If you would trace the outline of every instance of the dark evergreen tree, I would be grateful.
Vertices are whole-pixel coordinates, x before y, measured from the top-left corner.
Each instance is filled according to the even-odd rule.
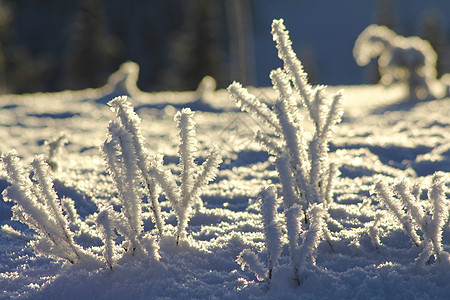
[[[231,78],[240,82],[246,85],[255,85],[255,67],[254,52],[253,35],[252,16],[250,2],[249,0],[225,0],[226,11],[228,32],[229,48],[230,55],[229,62]]]
[[[447,38],[445,34],[445,28],[442,21],[443,17],[439,11],[431,10],[424,13],[421,19],[420,24],[420,36],[429,41],[438,56],[437,63],[436,67],[437,71],[438,78],[442,76],[445,73],[449,72],[450,62],[450,57],[448,45]]]
[[[98,87],[106,83],[108,76],[114,69],[111,64],[116,56],[118,41],[109,34],[107,29],[106,18],[104,14],[102,0],[78,0],[79,10],[75,18],[65,60],[65,75],[63,84],[63,88],[80,89],[91,87]]]
[[[165,74],[163,84],[165,88],[175,90],[194,90],[205,75],[209,75],[216,79],[219,86],[224,84],[224,51],[222,50],[221,39],[222,28],[221,27],[223,17],[219,1],[215,0],[190,0],[187,4],[184,24],[180,32],[175,34],[169,45],[169,57],[170,65]]]
[[[5,41],[9,34],[11,26],[11,10],[7,4],[2,0],[0,0],[0,92],[7,92],[6,73],[6,66],[5,49]]]
[[[28,45],[19,40],[19,36],[14,25],[14,17],[15,11],[14,2],[0,1],[0,93],[21,93],[46,91],[46,82],[53,68],[53,63],[51,59],[44,54],[33,55]]]

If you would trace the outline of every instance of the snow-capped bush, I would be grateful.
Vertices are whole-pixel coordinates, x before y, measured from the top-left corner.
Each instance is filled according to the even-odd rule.
[[[375,186],[375,191],[378,195],[378,197],[388,208],[391,212],[400,222],[414,244],[422,249],[422,251],[416,260],[420,265],[424,265],[434,255],[436,262],[442,262],[449,263],[450,255],[443,248],[442,241],[443,227],[448,220],[449,214],[449,206],[448,201],[445,195],[445,178],[442,173],[436,172],[433,177],[431,186],[428,192],[428,197],[431,207],[429,211],[424,210],[421,204],[420,193],[414,191],[409,182],[405,179],[397,183],[391,189],[384,179],[379,179]],[[419,236],[417,232],[419,229],[423,233]],[[398,198],[394,197],[395,192]]]
[[[378,62],[379,70],[381,77],[381,83],[388,85],[394,82],[400,81],[408,84],[410,99],[419,99],[421,100],[433,96],[431,86],[432,82],[436,80],[436,67],[437,55],[428,41],[423,40],[418,37],[404,37],[398,35],[387,27],[373,24],[368,27],[360,34],[355,42],[353,53],[355,59],[359,66],[366,66],[373,58],[379,57]]]
[[[270,153],[276,156],[276,164],[283,190],[284,201],[290,204],[287,208],[296,203],[302,206],[305,212],[310,204],[321,203],[327,204],[332,198],[333,181],[338,172],[336,166],[330,162],[328,144],[331,138],[335,125],[340,122],[343,112],[341,107],[342,93],[338,93],[330,99],[325,96],[325,86],[312,87],[307,81],[307,75],[304,71],[301,63],[293,52],[290,40],[282,19],[273,21],[271,33],[277,44],[279,56],[284,62],[284,68],[272,71],[270,75],[274,88],[278,92],[279,96],[272,109],[247,91],[241,84],[234,82],[228,87],[228,91],[236,101],[237,106],[262,120],[268,126],[268,132],[258,131],[255,138],[268,149]],[[301,101],[314,125],[314,130],[311,140],[307,139],[303,131],[303,121],[297,106],[297,97]]]
[[[153,220],[160,234],[163,232],[163,222],[161,216],[161,209],[158,200],[160,191],[150,170],[159,168],[162,163],[156,158],[150,156],[145,145],[145,140],[141,132],[140,119],[134,111],[126,96],[115,98],[108,103],[113,111],[115,111],[117,120],[109,122],[109,135],[103,146],[103,150],[110,171],[118,189],[123,202],[126,202],[127,197],[131,197],[130,203],[124,203],[124,206],[135,219],[140,218],[141,208],[139,191],[136,191],[140,185],[141,177],[145,183],[145,186],[153,215]],[[143,221],[135,221],[134,223],[140,223]],[[126,208],[129,205],[133,207]],[[126,189],[130,189],[129,193]]]
[[[284,61],[284,68],[272,71],[270,75],[274,89],[278,92],[279,96],[272,109],[247,91],[241,84],[234,82],[227,89],[236,101],[238,107],[257,117],[267,125],[269,132],[257,131],[256,138],[276,158],[276,166],[281,184],[284,210],[290,253],[295,279],[300,283],[300,274],[305,267],[307,259],[314,263],[314,252],[324,232],[328,232],[324,226],[325,208],[332,198],[333,182],[338,173],[336,165],[330,162],[328,145],[335,125],[340,122],[343,112],[341,108],[342,96],[341,91],[330,99],[325,96],[325,86],[314,87],[309,84],[301,63],[293,52],[288,33],[282,20],[273,20],[271,32],[278,49],[278,56]],[[275,245],[279,243],[278,234],[273,218],[274,205],[277,201],[273,191],[269,189],[262,192],[264,226],[266,235],[266,247],[269,253],[269,262],[266,276],[261,276],[259,264],[252,263],[254,256],[246,250],[239,256],[238,261],[242,266],[246,265],[257,270],[253,270],[259,278],[270,280],[272,271],[277,262],[275,258],[279,258]],[[306,138],[303,129],[303,121],[298,108],[297,99],[301,101],[314,125],[314,131],[310,140]]]
[[[33,182],[27,175],[17,156],[16,152],[13,150],[2,156],[4,165],[12,185],[3,192],[4,199],[8,201],[15,202],[16,205],[12,208],[13,214],[13,219],[21,222],[27,225],[38,233],[36,239],[32,240],[32,244],[37,254],[68,262],[71,264],[79,264],[88,269],[94,269],[99,268],[104,264],[101,258],[89,249],[85,249],[79,245],[74,240],[74,234],[69,228],[69,223],[63,211],[63,207],[53,187],[52,177],[49,173],[49,168],[42,155],[35,158],[31,165],[34,173]]]
[[[212,77],[207,75],[208,76],[204,76],[198,86],[196,91],[195,92],[196,96],[196,100],[197,102],[208,103],[209,101],[213,96],[213,94],[217,86],[216,80]]]
[[[217,147],[212,147],[205,162],[201,166],[197,166],[194,162],[196,151],[196,142],[195,123],[193,119],[194,112],[187,108],[180,111],[175,116],[180,132],[179,150],[178,152],[180,160],[179,165],[181,172],[179,186],[171,172],[163,167],[162,156],[149,156],[140,127],[140,119],[134,111],[126,96],[112,99],[109,104],[117,115],[117,121],[111,121],[109,128],[110,136],[105,143],[104,150],[109,167],[118,188],[124,211],[133,229],[139,233],[142,222],[140,214],[141,210],[140,198],[137,190],[140,185],[140,180],[142,176],[151,204],[151,208],[156,225],[161,235],[163,231],[163,221],[161,217],[161,211],[158,200],[160,187],[170,202],[178,220],[176,236],[177,245],[184,236],[191,213],[192,208],[195,203],[201,204],[200,194],[204,186],[215,177],[221,158]]]
[[[287,231],[287,236],[290,259],[294,280],[299,284],[301,283],[301,276],[308,263],[315,265],[315,251],[320,241],[322,234],[324,218],[324,211],[323,204],[315,204],[311,205],[307,213],[310,219],[309,227],[306,231],[302,222],[304,218],[304,214],[301,208],[298,204],[294,204],[288,208],[284,210],[284,214]],[[278,266],[283,244],[281,239],[282,233],[281,226],[278,222],[277,218],[278,198],[276,195],[274,186],[270,186],[261,191],[259,196],[261,203],[261,209],[265,240],[265,246],[268,256],[268,262],[266,267],[260,260],[257,254],[248,249],[243,250],[236,260],[243,270],[247,266],[257,277],[259,281],[266,281],[269,286],[274,272]]]
[[[121,64],[118,70],[109,76],[107,84],[103,88],[103,95],[111,96],[108,100],[115,96],[120,95],[125,95],[133,97],[138,97],[142,92],[138,89],[137,83],[139,72],[139,66],[136,62],[128,61]]]
[[[154,261],[159,260],[159,245],[155,237],[149,232],[143,232],[142,199],[143,192],[147,193],[154,222],[160,235],[164,234],[164,224],[158,199],[162,189],[172,205],[178,220],[176,236],[177,244],[184,235],[193,204],[201,204],[200,194],[204,186],[214,178],[221,160],[219,149],[212,147],[205,162],[199,167],[194,163],[196,148],[195,130],[192,111],[184,109],[175,115],[180,131],[179,151],[181,172],[180,187],[171,172],[164,169],[161,156],[150,156],[145,146],[145,141],[141,132],[140,121],[126,97],[117,97],[108,103],[116,113],[117,119],[109,122],[107,139],[103,146],[104,156],[118,193],[121,208],[120,212],[114,210],[111,206],[105,207],[101,205],[96,220],[97,235],[103,240],[102,252],[83,248],[75,242],[72,228],[89,227],[79,218],[72,200],[67,198],[60,200],[55,192],[48,165],[43,156],[37,156],[31,165],[34,173],[33,181],[27,177],[14,150],[2,156],[2,160],[12,185],[3,192],[4,199],[17,203],[13,208],[13,218],[27,225],[36,231],[39,236],[31,243],[38,254],[79,265],[87,269],[97,269],[105,266],[111,269],[117,264],[121,264],[134,257],[142,257]],[[16,233],[7,228],[4,230],[26,237],[20,233]],[[116,233],[123,237],[123,241],[118,240]]]

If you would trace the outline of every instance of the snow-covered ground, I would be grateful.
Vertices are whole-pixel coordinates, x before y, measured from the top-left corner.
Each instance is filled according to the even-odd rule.
[[[257,195],[260,189],[272,183],[279,184],[272,157],[253,141],[254,131],[265,128],[259,121],[239,111],[226,91],[220,90],[208,96],[205,102],[195,102],[196,94],[192,92],[176,93],[139,93],[132,100],[138,114],[142,119],[142,128],[150,154],[164,154],[164,163],[176,172],[178,131],[172,118],[181,107],[190,106],[196,113],[199,160],[204,159],[210,144],[217,144],[224,155],[217,178],[208,185],[202,196],[204,207],[194,213],[189,223],[187,241],[176,247],[173,237],[165,237],[160,240],[160,261],[156,263],[140,259],[115,267],[112,271],[106,268],[90,272],[43,257],[36,256],[28,242],[33,233],[23,225],[11,219],[11,203],[0,200],[0,223],[24,231],[26,235],[0,232],[0,297],[6,299],[18,297],[38,299],[245,299],[249,298],[292,299],[448,299],[450,292],[450,267],[436,263],[420,266],[414,262],[420,250],[412,244],[400,225],[371,192],[376,176],[380,174],[393,178],[407,177],[425,187],[429,186],[431,175],[436,171],[450,172],[450,99],[411,103],[403,101],[407,91],[398,85],[388,88],[380,86],[340,86],[328,88],[329,92],[344,89],[344,116],[330,145],[332,156],[340,165],[341,174],[337,181],[334,196],[329,212],[335,222],[329,226],[332,237],[332,249],[327,242],[320,242],[317,254],[317,265],[307,267],[301,286],[297,286],[282,269],[274,275],[270,290],[247,269],[242,270],[236,262],[237,255],[246,248],[252,249],[265,260],[263,229]],[[0,150],[3,154],[15,148],[26,165],[38,154],[48,154],[47,141],[66,135],[67,142],[57,160],[61,169],[53,173],[55,188],[59,196],[72,198],[81,217],[92,227],[100,204],[115,204],[117,192],[108,173],[100,148],[106,137],[107,126],[114,114],[105,103],[115,96],[104,89],[46,94],[0,96]],[[369,232],[378,213],[382,214],[379,229],[382,246],[376,248],[371,242]],[[76,241],[83,246],[101,246],[100,239],[85,232],[77,232]],[[169,226],[176,226],[176,220],[168,202],[162,196],[161,201],[164,219]],[[251,90],[270,105],[276,99],[275,93],[269,88]],[[144,226],[146,230],[155,230],[148,207],[144,204]],[[443,249],[450,252],[450,229],[447,222],[443,235]],[[0,189],[4,190],[8,185],[5,169],[0,168]],[[288,249],[284,247],[281,262],[289,262]]]

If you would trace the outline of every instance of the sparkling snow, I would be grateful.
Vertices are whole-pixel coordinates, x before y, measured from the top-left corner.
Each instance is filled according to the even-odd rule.
[[[27,244],[33,233],[18,222],[11,221],[11,203],[0,200],[0,225],[11,225],[0,232],[0,298],[29,297],[35,299],[238,299],[254,298],[281,299],[448,299],[450,292],[450,267],[436,264],[419,267],[413,262],[419,252],[398,224],[371,193],[375,177],[380,174],[393,178],[408,177],[426,187],[434,171],[450,172],[450,98],[414,103],[405,101],[406,89],[398,85],[387,88],[378,85],[328,87],[330,94],[344,88],[344,119],[337,127],[330,147],[332,157],[339,162],[341,172],[329,212],[335,222],[330,225],[333,249],[324,241],[318,247],[317,266],[308,268],[299,287],[289,277],[289,271],[282,268],[276,273],[269,290],[246,268],[243,272],[235,259],[244,248],[252,249],[265,260],[263,228],[256,196],[261,188],[279,181],[271,158],[253,139],[253,133],[264,128],[259,121],[237,110],[226,91],[219,90],[211,94],[206,101],[197,101],[195,92],[140,93],[133,97],[133,104],[142,121],[142,128],[150,154],[164,154],[164,162],[169,168],[176,169],[178,132],[173,117],[177,110],[187,106],[194,110],[199,143],[198,160],[204,160],[210,144],[220,146],[224,160],[215,181],[208,185],[202,196],[204,207],[193,215],[189,224],[187,241],[176,247],[173,236],[160,239],[160,263],[139,259],[115,268],[89,272],[43,257],[36,257],[31,246]],[[32,161],[34,155],[49,153],[45,142],[65,134],[67,142],[57,160],[61,168],[54,173],[55,188],[60,197],[72,197],[80,217],[93,227],[99,203],[117,205],[116,193],[99,148],[106,137],[107,125],[114,115],[105,103],[115,96],[99,89],[45,94],[5,95],[0,97],[0,153],[15,148],[26,164]],[[76,236],[77,242],[84,246],[101,247],[101,241],[87,228]],[[381,216],[379,229],[382,246],[377,249],[372,245],[369,234],[378,212]],[[160,197],[164,220],[175,230],[176,219],[167,200]],[[274,102],[276,95],[270,88],[260,88],[251,91],[269,104]],[[144,230],[155,230],[147,203],[144,207]],[[443,237],[444,250],[450,251],[450,229],[447,222]],[[9,186],[5,171],[0,167],[0,191]],[[280,260],[288,261],[288,251],[286,247]]]

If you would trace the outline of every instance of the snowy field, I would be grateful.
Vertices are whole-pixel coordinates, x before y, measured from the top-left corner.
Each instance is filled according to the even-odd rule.
[[[18,221],[11,221],[12,203],[0,200],[0,298],[72,299],[448,299],[450,292],[450,267],[447,261],[440,261],[433,255],[422,263],[415,261],[423,249],[414,245],[400,223],[380,200],[374,190],[375,181],[383,175],[390,184],[403,177],[420,186],[420,205],[426,212],[432,208],[426,196],[435,171],[450,173],[450,98],[415,102],[407,101],[407,89],[403,86],[329,86],[326,92],[332,94],[344,89],[342,122],[336,127],[330,145],[330,158],[337,163],[340,173],[335,183],[332,200],[328,205],[327,225],[329,237],[321,240],[315,253],[315,264],[310,261],[301,272],[298,285],[289,268],[289,250],[286,236],[278,266],[269,282],[260,281],[248,268],[242,269],[236,259],[245,248],[256,252],[264,263],[268,260],[258,192],[273,183],[279,189],[280,183],[274,159],[254,138],[255,132],[269,130],[263,122],[238,109],[227,91],[143,93],[136,89],[131,75],[126,82],[112,78],[109,85],[101,89],[44,94],[6,95],[0,97],[0,151],[3,155],[15,148],[27,170],[35,155],[43,154],[53,165],[54,188],[60,199],[71,198],[83,223],[72,228],[75,243],[99,253],[103,243],[95,230],[97,215],[101,207],[112,205],[116,211],[120,211],[117,190],[109,173],[101,148],[107,136],[108,123],[116,117],[106,103],[116,96],[126,93],[132,96],[132,104],[142,120],[142,132],[150,154],[164,154],[164,166],[178,175],[178,129],[173,115],[184,106],[193,109],[198,142],[197,162],[205,161],[210,146],[214,144],[219,147],[223,159],[216,177],[204,190],[201,197],[203,205],[196,204],[188,225],[186,238],[176,246],[175,235],[177,218],[165,196],[159,198],[166,230],[162,237],[158,237],[160,260],[142,257],[116,264],[112,269],[105,267],[87,271],[84,266],[36,255],[29,241],[34,239],[34,232]],[[144,230],[158,236],[152,217],[149,201],[144,197],[142,208]],[[248,89],[271,107],[279,96],[271,88]],[[442,253],[450,252],[450,229],[446,218],[442,236]],[[64,135],[64,141],[59,153],[49,157],[49,144]],[[0,189],[5,190],[10,184],[4,167],[0,171]],[[310,136],[313,130],[305,115],[304,135]],[[282,224],[283,215],[281,206],[275,218]]]
[[[203,195],[204,207],[193,215],[188,227],[188,241],[177,248],[170,238],[161,240],[160,263],[149,266],[145,261],[133,262],[110,271],[106,269],[90,272],[64,267],[61,262],[36,256],[24,236],[0,234],[0,274],[1,298],[30,297],[35,299],[154,298],[261,298],[335,298],[339,299],[398,298],[445,299],[450,293],[450,270],[434,264],[422,268],[413,263],[419,252],[397,223],[371,193],[376,175],[381,174],[394,178],[407,177],[426,185],[434,171],[450,172],[450,98],[412,104],[402,102],[402,87],[385,88],[380,86],[343,86],[344,92],[344,119],[337,129],[331,146],[332,156],[339,162],[341,175],[338,179],[330,214],[341,226],[331,227],[333,251],[325,241],[319,245],[316,266],[309,269],[305,281],[298,287],[286,280],[279,279],[269,291],[246,268],[243,272],[235,261],[238,254],[246,247],[263,253],[262,223],[256,199],[260,188],[279,181],[272,159],[251,137],[262,124],[237,109],[226,91],[216,91],[205,106],[185,99],[196,98],[193,92],[179,93],[144,94],[132,100],[137,112],[142,119],[142,128],[150,152],[164,154],[164,163],[175,170],[177,161],[176,147],[178,134],[173,117],[178,108],[190,106],[195,110],[200,161],[204,152],[213,142],[221,148],[223,159],[217,178],[206,189]],[[49,153],[45,141],[55,139],[65,132],[67,143],[58,158],[60,170],[54,173],[55,188],[59,196],[72,198],[79,214],[90,225],[99,205],[112,203],[117,193],[108,174],[100,148],[106,137],[106,127],[114,115],[105,102],[104,90],[83,91],[15,96],[1,96],[0,101],[1,153],[15,148],[24,162],[30,163],[34,155]],[[368,232],[378,211],[383,214],[380,236],[383,247],[376,249],[371,243]],[[11,221],[11,203],[0,202],[0,222],[18,229],[25,228],[21,223]],[[164,218],[168,224],[176,224],[168,202],[161,198]],[[276,94],[269,89],[258,89],[253,92],[271,104]],[[81,233],[77,237],[81,244],[99,246],[100,240]],[[450,251],[450,230],[446,225],[443,236],[444,249]],[[153,228],[150,213],[146,211],[144,227],[149,230]],[[8,186],[8,180],[2,167],[0,185],[2,190]]]

